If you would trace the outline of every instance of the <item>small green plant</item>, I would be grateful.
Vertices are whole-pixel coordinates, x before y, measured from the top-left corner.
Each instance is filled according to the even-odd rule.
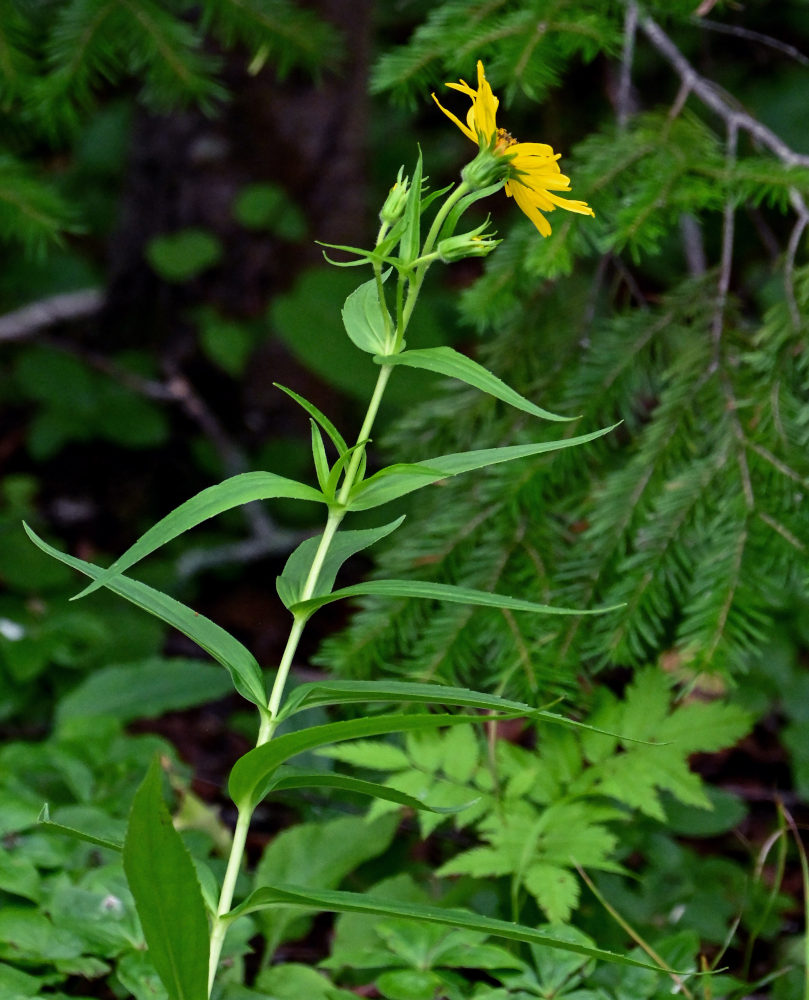
[[[671,708],[670,680],[655,667],[639,672],[622,699],[602,687],[586,720],[589,727],[578,730],[540,729],[537,748],[531,750],[497,739],[491,756],[470,729],[408,733],[402,750],[370,740],[324,749],[321,753],[368,770],[388,773],[387,786],[459,812],[453,818],[456,827],[475,829],[483,844],[458,853],[439,869],[438,875],[507,876],[510,883],[511,914],[518,919],[525,896],[533,898],[551,923],[568,923],[579,901],[580,887],[576,869],[623,872],[618,859],[622,828],[634,813],[665,823],[664,799],[710,811],[712,804],[701,781],[687,766],[690,753],[711,751],[733,744],[749,729],[748,714],[733,705],[694,702]],[[423,834],[430,834],[446,817],[432,812],[419,818]],[[388,805],[376,803],[370,815],[378,816]],[[619,739],[604,730],[622,733]]]
[[[27,527],[28,535],[42,550],[92,579],[79,597],[105,587],[186,634],[226,669],[237,691],[257,709],[257,745],[235,763],[227,786],[238,815],[223,877],[190,854],[165,805],[161,764],[155,757],[135,795],[124,836],[74,828],[71,832],[107,849],[121,850],[129,890],[134,898],[152,964],[171,1000],[204,1000],[214,992],[226,938],[240,919],[255,914],[267,923],[269,938],[281,936],[290,911],[327,910],[406,920],[456,930],[461,942],[496,936],[647,969],[650,963],[600,949],[585,941],[467,911],[335,889],[325,869],[314,885],[304,880],[289,884],[281,848],[264,856],[257,885],[237,903],[249,827],[256,808],[268,795],[304,788],[333,789],[432,812],[457,809],[465,803],[437,804],[416,794],[352,775],[290,768],[287,762],[301,753],[362,738],[458,729],[480,721],[482,710],[495,720],[516,716],[597,735],[589,727],[527,704],[459,688],[391,681],[327,681],[306,683],[286,693],[288,676],[305,626],[315,611],[336,600],[370,594],[501,609],[507,612],[557,615],[597,613],[551,606],[473,588],[393,579],[336,588],[337,573],[347,559],[396,531],[403,517],[372,527],[342,529],[347,514],[370,511],[439,481],[499,464],[581,445],[610,432],[609,427],[579,435],[448,454],[368,473],[366,452],[385,389],[396,368],[403,366],[457,379],[535,418],[564,424],[568,418],[551,413],[515,392],[487,369],[448,347],[406,350],[405,336],[429,266],[488,254],[498,245],[484,224],[459,234],[461,216],[477,201],[505,188],[543,234],[550,229],[545,215],[558,206],[587,215],[588,206],[558,197],[570,187],[550,146],[516,142],[495,122],[497,103],[479,63],[477,90],[463,82],[453,86],[473,101],[465,126],[453,118],[480,147],[458,186],[427,194],[420,156],[410,178],[400,173],[380,212],[380,227],[374,248],[330,247],[352,257],[339,266],[371,266],[372,277],[347,296],[342,319],[349,339],[378,365],[376,384],[355,443],[351,446],[323,412],[290,389],[284,389],[309,415],[317,487],[261,470],[237,475],[192,497],[159,522],[106,570],[57,550]],[[249,502],[276,498],[322,505],[326,516],[322,533],[303,542],[289,558],[277,582],[278,596],[291,615],[290,636],[268,691],[258,662],[240,642],[209,620],[169,596],[127,575],[133,566],[161,546],[217,514]],[[397,707],[382,713],[277,733],[280,724],[308,708],[378,702]],[[422,217],[443,197],[424,235]],[[587,810],[581,804],[566,822],[576,824]],[[599,857],[610,848],[604,832]],[[428,705],[463,711],[425,711]]]

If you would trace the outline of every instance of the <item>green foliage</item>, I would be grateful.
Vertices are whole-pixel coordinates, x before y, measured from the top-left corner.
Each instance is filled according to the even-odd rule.
[[[122,840],[128,808],[148,761],[158,751],[167,762],[174,760],[171,746],[155,737],[126,737],[112,721],[95,719],[88,722],[73,721],[48,741],[37,743],[8,742],[0,751],[0,770],[4,776],[0,796],[3,842],[0,852],[0,897],[4,924],[0,954],[0,987],[8,983],[25,998],[43,995],[40,991],[57,989],[74,976],[90,981],[107,975],[113,967],[138,1000],[150,997],[145,982],[155,971],[139,962],[143,941],[135,906],[122,869],[119,852],[48,833],[37,821],[43,801],[48,801],[55,822],[88,830],[105,839]]]
[[[218,239],[208,231],[197,228],[189,228],[174,233],[162,235],[152,239],[146,249],[146,256],[153,269],[166,281],[181,283],[197,277],[218,263],[222,256],[223,249]]]
[[[158,655],[163,638],[161,627],[135,610],[120,608],[121,615],[111,611],[108,595],[102,595],[97,605],[81,607],[67,603],[75,581],[58,563],[32,550],[20,527],[21,518],[35,518],[36,482],[32,477],[8,475],[3,481],[0,514],[0,577],[5,588],[0,600],[0,717],[7,722],[24,718],[30,723],[39,723],[49,716],[55,701],[86,672],[112,662],[137,661]],[[137,713],[143,692],[136,684],[129,689],[130,705]]]
[[[614,665],[639,667],[666,650],[685,677],[707,670],[738,674],[767,649],[795,602],[806,601],[809,522],[803,495],[808,482],[806,351],[809,275],[801,255],[801,203],[809,187],[806,158],[769,140],[770,156],[750,148],[743,122],[738,147],[729,157],[725,135],[702,115],[696,97],[684,108],[651,108],[595,130],[577,148],[571,168],[575,193],[596,207],[595,221],[553,217],[554,234],[542,241],[525,222],[514,227],[476,282],[462,292],[462,319],[490,336],[479,357],[523,395],[600,426],[621,418],[624,428],[588,451],[587,461],[564,455],[493,471],[473,488],[448,481],[410,517],[392,546],[380,547],[378,574],[499,588],[576,607],[625,605],[611,615],[552,626],[446,608],[429,608],[366,597],[348,632],[325,644],[317,660],[349,678],[389,674],[509,691],[521,699],[566,692],[579,672]],[[561,50],[574,51],[576,5],[537,2],[493,5],[437,4],[407,44],[381,59],[375,85],[400,96],[470,71],[476,57],[482,57],[496,93],[505,88],[506,115],[521,114],[515,90],[535,91],[549,84]],[[467,393],[450,391],[407,414],[387,440],[396,457],[416,458],[426,444],[436,451],[522,439],[521,419]],[[751,215],[772,228],[786,253],[765,289],[756,269],[766,267],[746,219]],[[603,9],[605,52],[621,29],[622,9]],[[640,88],[649,69],[643,33],[637,35],[636,82]],[[519,13],[544,27],[528,54]],[[549,79],[526,86],[525,66]],[[677,22],[686,12],[667,6],[664,12]],[[730,254],[722,264],[723,232]]]
[[[247,228],[253,230],[265,231],[289,242],[300,242],[306,233],[306,221],[301,211],[279,185],[264,183],[257,183],[248,185],[241,189],[234,202],[233,213],[237,221]]]
[[[313,888],[337,888],[347,876],[363,863],[387,851],[396,832],[399,820],[394,814],[370,822],[360,817],[343,817],[331,820],[298,824],[279,834],[265,849],[253,875],[254,888],[277,881]],[[273,908],[259,914],[259,923],[265,938],[265,955],[268,963],[282,942],[302,937],[310,930],[313,916],[294,908]]]
[[[519,89],[534,101],[541,101],[558,81],[567,64],[574,58],[589,60],[603,50],[613,55],[619,48],[620,29],[609,9],[597,10],[589,3],[560,3],[555,0],[511,0],[497,4],[446,0],[432,6],[424,22],[417,27],[408,46],[382,55],[374,73],[371,86],[376,92],[391,91],[395,98],[413,104],[446,78],[468,75],[476,59],[482,58],[491,69],[493,79],[507,81],[509,97]]]
[[[61,237],[64,232],[76,229],[75,214],[68,202],[36,172],[35,168],[0,150],[0,241],[19,243],[31,255],[41,255],[48,244]]]
[[[171,1000],[204,1000],[208,995],[207,985],[209,944],[207,915],[200,885],[190,856],[173,824],[162,796],[160,763],[155,757],[134,798],[123,851],[123,865],[141,922],[150,956]],[[162,888],[158,894],[154,892],[155,881]]]
[[[178,711],[223,697],[232,689],[227,676],[212,665],[196,660],[174,658],[169,660],[155,657],[133,663],[106,666],[92,673],[61,699],[57,707],[56,720],[58,724],[74,718],[91,718],[95,716],[110,716],[124,723],[136,719],[155,718],[169,711]]]
[[[502,946],[488,943],[484,935],[467,930],[457,929],[448,931],[441,927],[390,918],[378,920],[358,914],[343,914],[337,919],[334,945],[330,956],[321,966],[336,972],[350,970],[355,978],[367,979],[367,970],[374,970],[373,984],[387,1000],[428,1000],[441,994],[456,998],[467,981],[454,970],[475,968],[492,973],[496,970],[517,969],[523,964]],[[427,902],[429,897],[406,875],[384,882],[378,887],[386,896],[409,902]],[[569,961],[580,964],[582,959],[570,957]]]
[[[86,593],[104,587],[181,631],[226,668],[220,675],[259,710],[257,744],[236,763],[227,786],[237,814],[231,841],[208,809],[187,793],[172,820],[156,762],[135,794],[124,841],[124,865],[142,922],[132,946],[94,960],[80,937],[53,935],[33,859],[0,867],[8,892],[24,902],[3,913],[4,931],[26,971],[8,968],[14,990],[60,984],[71,973],[97,977],[114,963],[114,990],[192,1000],[208,997],[207,956],[223,1000],[309,991],[314,997],[340,995],[313,970],[263,971],[252,988],[243,984],[246,941],[261,928],[268,962],[280,941],[306,932],[310,914],[325,909],[374,922],[363,943],[340,939],[332,966],[354,965],[389,1000],[563,996],[656,998],[673,988],[653,964],[692,969],[700,947],[695,926],[716,943],[739,912],[753,942],[781,924],[777,887],[740,899],[739,865],[710,867],[677,847],[661,828],[721,836],[744,810],[731,796],[712,794],[687,764],[689,755],[733,744],[750,726],[746,712],[720,702],[671,704],[673,678],[698,686],[702,669],[738,670],[768,646],[790,607],[805,601],[806,351],[809,275],[798,255],[809,175],[804,164],[692,72],[684,80],[729,126],[724,141],[689,106],[632,114],[627,43],[616,119],[579,146],[575,192],[596,204],[597,222],[554,217],[554,234],[541,245],[518,229],[462,302],[468,324],[494,331],[482,365],[446,347],[404,347],[410,317],[432,261],[488,255],[498,240],[454,235],[461,213],[499,187],[451,190],[427,230],[421,214],[450,189],[427,194],[419,160],[411,180],[397,178],[374,249],[342,247],[341,267],[370,267],[373,277],[348,296],[340,281],[310,272],[269,314],[291,349],[331,382],[372,399],[353,447],[315,405],[289,392],[310,416],[316,487],[271,473],[242,473],[193,497],[157,524],[106,570],[55,548],[28,530],[38,548],[92,579]],[[226,44],[247,44],[256,71],[267,57],[305,65],[318,40],[311,19],[289,3],[126,4],[65,0],[50,23],[16,16],[0,41],[13,73],[3,96],[17,115],[30,114],[37,140],[68,135],[95,102],[100,80],[112,87],[136,75],[152,108],[192,102],[211,108],[223,97],[205,30]],[[325,516],[323,531],[292,552],[277,587],[292,626],[269,693],[257,659],[223,628],[127,572],[141,559],[203,522],[254,500],[311,500]],[[408,45],[382,62],[376,80],[401,96],[444,70],[465,74],[480,55],[507,100],[548,94],[571,63],[617,53],[632,19],[622,6],[531,0],[473,4],[436,3]],[[681,933],[654,941],[657,953],[603,949],[601,933],[563,928],[579,905],[578,868],[624,890],[628,868],[654,867],[649,886],[623,899],[657,938],[674,919],[648,905],[677,864],[691,924]],[[398,806],[412,808],[443,858],[437,874],[451,890],[437,901],[406,885],[399,898],[340,886],[357,866],[391,851]],[[269,844],[251,886],[240,871],[253,813],[266,796],[311,789],[375,798],[370,817],[306,823]],[[326,603],[346,597],[371,598],[352,633],[326,650],[345,676],[384,679],[308,685],[284,702],[284,689],[307,618]],[[531,749],[494,738],[500,719],[563,720],[531,707],[609,664],[637,668],[620,697],[604,685],[576,702],[587,722],[541,728]],[[393,574],[334,590],[343,561],[398,529],[401,521],[343,532],[342,519],[394,500],[401,507],[423,487],[423,502],[397,536]],[[133,710],[113,686],[158,675],[161,664],[118,665],[84,684],[60,712],[61,735],[80,732],[88,700],[123,720]],[[151,265],[165,280],[188,281],[216,263],[220,249],[206,232],[183,231],[151,244]],[[116,851],[123,827],[117,804],[110,812],[57,810],[48,832],[76,836],[82,850]],[[236,222],[291,238],[303,231],[274,188],[252,187],[232,204]],[[409,409],[391,441],[403,461],[368,474],[365,453],[391,375]],[[764,284],[746,240],[742,208],[785,245],[782,290]],[[245,370],[252,332],[217,334],[218,315],[200,316],[206,356],[233,376]],[[278,722],[303,710],[364,702],[387,705],[382,714],[317,723],[277,736]],[[388,681],[384,673],[519,692],[523,701],[450,688],[433,703],[472,709],[466,714],[421,711],[436,686]],[[47,455],[90,432],[68,412],[53,414],[30,448]],[[325,746],[333,759],[388,776],[387,785],[348,773],[293,770],[287,761]],[[70,747],[57,766],[72,795],[87,796],[94,771]],[[148,713],[183,704],[175,682],[189,666],[177,664],[140,705]],[[49,407],[39,366],[23,356],[15,381],[19,394]],[[435,402],[416,407],[424,382],[406,382],[416,369],[456,379]],[[39,59],[52,69],[31,91],[39,110],[27,111],[19,80]],[[4,820],[14,828],[31,822],[28,797],[10,795]],[[21,241],[34,248],[61,226],[54,206],[38,235],[15,223]],[[344,301],[344,325],[327,351],[327,300]],[[448,813],[464,834],[456,851],[442,846],[439,827]],[[532,964],[489,942],[491,936],[533,947]],[[485,749],[470,727],[488,709],[491,739]],[[745,986],[717,979],[702,992],[741,994]],[[667,48],[643,10],[639,25],[660,52]],[[546,438],[527,416],[568,423]],[[148,420],[124,405],[121,420],[141,433]],[[25,749],[6,755],[17,773],[26,773]],[[757,139],[773,158],[736,140],[738,130]],[[229,855],[226,868],[208,856],[212,843]],[[46,352],[41,370],[59,379],[59,367]],[[666,10],[673,23],[690,13],[679,2]],[[590,961],[608,960],[621,968],[603,975]],[[14,154],[22,164],[33,148],[18,139]],[[491,879],[492,891],[475,896],[476,877]],[[42,983],[16,978],[46,967]],[[711,891],[721,898],[715,913],[704,912]],[[82,400],[97,391],[81,372]],[[776,212],[796,215],[791,235]],[[576,915],[592,931],[592,906]],[[522,612],[553,614],[543,626]],[[299,50],[285,38],[309,32]],[[226,935],[233,964],[220,962]],[[466,962],[488,975],[468,978]]]
[[[94,370],[77,357],[48,347],[30,346],[19,353],[14,371],[14,381],[23,397],[38,404],[38,409],[30,423],[28,433],[28,448],[34,458],[43,459],[51,457],[70,442],[103,439],[131,448],[155,447],[165,441],[168,431],[165,414],[151,401]]]
[[[0,240],[39,253],[65,233],[75,231],[80,220],[75,205],[65,198],[56,181],[34,166],[37,142],[49,143],[58,149],[71,142],[105,94],[136,82],[141,102],[157,113],[191,105],[215,112],[229,96],[219,76],[222,59],[212,54],[211,38],[226,48],[243,47],[253,61],[254,72],[270,61],[282,77],[297,68],[313,73],[339,54],[339,40],[331,26],[290,0],[207,0],[197,9],[185,0],[158,3],[151,0],[58,0],[41,5],[5,0],[0,8],[0,119],[5,127],[0,153]],[[282,225],[288,235],[296,231],[296,217],[288,212]]]
[[[456,827],[473,827],[485,844],[457,854],[440,868],[439,875],[509,876],[513,901],[524,891],[534,897],[551,922],[567,922],[579,900],[580,887],[574,868],[621,871],[616,859],[619,842],[616,830],[631,810],[665,823],[663,792],[678,802],[704,809],[714,808],[702,783],[687,764],[690,754],[733,744],[750,728],[749,716],[731,704],[693,702],[671,707],[671,684],[662,673],[651,668],[639,673],[621,699],[601,687],[586,721],[594,730],[541,728],[535,752],[500,741],[496,744],[494,764],[486,758],[470,730],[453,730],[444,735],[417,731],[408,735],[401,750],[370,740],[319,751],[353,766],[390,773],[388,785],[438,806],[469,805],[452,819]],[[430,833],[444,820],[439,814],[420,814],[421,833]],[[391,809],[391,804],[375,803],[371,815]]]

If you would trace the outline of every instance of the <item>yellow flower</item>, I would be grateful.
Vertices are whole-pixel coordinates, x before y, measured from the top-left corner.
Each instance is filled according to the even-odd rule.
[[[439,107],[458,127],[466,136],[479,145],[492,147],[495,153],[509,156],[509,178],[505,185],[505,193],[514,200],[543,236],[551,235],[551,226],[543,213],[550,213],[557,207],[581,214],[594,216],[593,210],[584,202],[561,198],[554,192],[570,190],[570,179],[562,174],[557,162],[560,157],[549,145],[542,143],[518,142],[505,129],[496,127],[496,114],[499,102],[486,79],[482,62],[477,61],[478,86],[476,91],[464,81],[445,85],[468,96],[473,101],[464,123],[441,105],[436,96],[432,95]]]

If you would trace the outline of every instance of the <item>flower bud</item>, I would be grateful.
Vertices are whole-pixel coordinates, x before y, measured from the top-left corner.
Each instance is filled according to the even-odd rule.
[[[488,255],[501,241],[493,238],[493,234],[482,234],[487,224],[485,223],[476,229],[467,233],[450,237],[439,242],[436,249],[439,257],[444,263],[449,263],[470,257],[480,257]]]
[[[409,178],[402,176],[404,167],[400,167],[398,172],[397,179],[390,191],[379,213],[379,218],[384,224],[391,226],[400,218],[404,211],[407,200],[409,188]]]

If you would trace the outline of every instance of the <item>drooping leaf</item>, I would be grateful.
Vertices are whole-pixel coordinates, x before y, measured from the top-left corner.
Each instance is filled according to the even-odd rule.
[[[239,474],[205,489],[180,505],[153,526],[106,570],[101,570],[100,575],[73,599],[78,599],[105,585],[116,575],[124,572],[153,551],[206,520],[226,511],[253,501],[281,498],[305,500],[315,502],[325,502],[324,496],[311,486],[267,472],[257,471]]]
[[[472,359],[447,346],[405,351],[397,355],[377,356],[373,359],[380,364],[397,365],[426,370],[458,379],[525,412],[550,421],[569,421],[577,418],[557,415],[534,404],[513,389],[487,369]]]
[[[398,498],[445,478],[505,462],[551,452],[584,444],[596,439],[612,431],[618,424],[587,434],[560,440],[450,454],[417,463],[400,463],[387,467],[356,486],[348,503],[348,510],[366,510]]]
[[[115,593],[175,628],[190,638],[229,671],[237,692],[262,709],[266,706],[267,696],[261,669],[252,654],[237,640],[218,625],[165,594],[138,581],[119,575],[115,575],[102,584]],[[28,525],[24,524],[25,530],[32,542],[47,554],[97,581],[106,574],[104,569],[60,551],[42,540]]]
[[[172,1000],[207,1000],[209,944],[206,909],[193,861],[174,826],[162,797],[160,765],[156,757],[135,796],[123,851],[123,863],[153,963]]]

